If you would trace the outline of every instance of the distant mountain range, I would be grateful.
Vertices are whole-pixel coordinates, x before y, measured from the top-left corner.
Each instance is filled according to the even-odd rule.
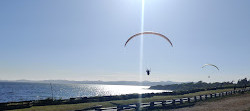
[[[72,84],[98,84],[115,85],[138,85],[149,86],[162,85],[179,84],[183,82],[164,81],[157,82],[145,81],[140,82],[136,81],[77,81],[61,80],[43,80],[39,81],[27,80],[0,80],[0,82],[26,82],[43,83],[55,83]]]

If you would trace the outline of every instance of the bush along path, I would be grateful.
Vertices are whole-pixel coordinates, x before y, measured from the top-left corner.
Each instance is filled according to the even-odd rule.
[[[235,90],[218,93],[214,93],[210,94],[193,96],[194,97],[188,97],[176,99],[168,100],[156,101],[144,103],[139,103],[124,105],[119,105],[118,103],[116,107],[110,107],[104,108],[100,105],[89,108],[88,109],[76,110],[75,111],[95,110],[97,111],[110,110],[116,111],[129,110],[138,110],[136,111],[142,110],[146,110],[163,109],[171,109],[180,108],[184,107],[193,106],[196,102],[210,100],[208,99],[215,98],[219,98],[228,96],[238,94],[243,94],[250,90],[250,88],[246,88],[246,89]]]

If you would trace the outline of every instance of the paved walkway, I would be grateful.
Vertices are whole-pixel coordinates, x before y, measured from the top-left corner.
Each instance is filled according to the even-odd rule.
[[[170,111],[250,111],[250,93],[246,94],[244,94],[237,96],[229,97],[214,101],[206,102],[200,102],[198,103],[194,106],[193,107],[183,108],[172,110]]]

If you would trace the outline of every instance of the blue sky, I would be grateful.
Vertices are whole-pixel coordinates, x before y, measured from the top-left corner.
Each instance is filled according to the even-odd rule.
[[[39,0],[0,0],[0,80],[7,80],[26,79],[35,80],[55,79],[72,80],[103,80],[107,81],[126,80],[139,80],[140,38],[132,39],[126,48],[123,47],[126,40],[132,35],[141,31],[141,20],[142,4],[141,0]],[[196,0],[145,0],[144,27],[144,31],[154,31],[159,32],[167,36],[172,42],[175,47],[171,47],[164,39],[148,35],[144,36],[143,68],[150,67],[153,73],[149,76],[143,75],[143,80],[154,81],[197,81],[201,80],[210,82],[217,81],[228,81],[235,80],[246,77],[250,78],[250,53],[249,49],[250,33],[250,0],[208,0],[204,1]],[[207,63],[216,64],[222,70],[218,71],[212,67],[200,68]],[[211,78],[207,78],[210,74]]]

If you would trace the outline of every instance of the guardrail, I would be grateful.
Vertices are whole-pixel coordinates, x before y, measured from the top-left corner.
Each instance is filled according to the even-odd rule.
[[[247,91],[250,91],[250,88],[246,88],[248,89],[235,90],[229,91],[218,93],[209,94],[203,95],[198,95],[198,96],[182,98],[169,100],[157,101],[145,103],[140,103],[125,105],[118,105],[115,107],[110,107],[104,108],[101,106],[89,108],[88,110],[102,111],[109,110],[115,111],[130,110],[139,110],[143,108],[154,109],[152,108],[161,107],[176,107],[185,103],[194,103],[199,101],[203,101],[207,100],[211,98],[216,98],[231,95],[236,94],[243,93]],[[82,109],[84,110],[74,110],[77,111],[82,111],[87,109]]]

